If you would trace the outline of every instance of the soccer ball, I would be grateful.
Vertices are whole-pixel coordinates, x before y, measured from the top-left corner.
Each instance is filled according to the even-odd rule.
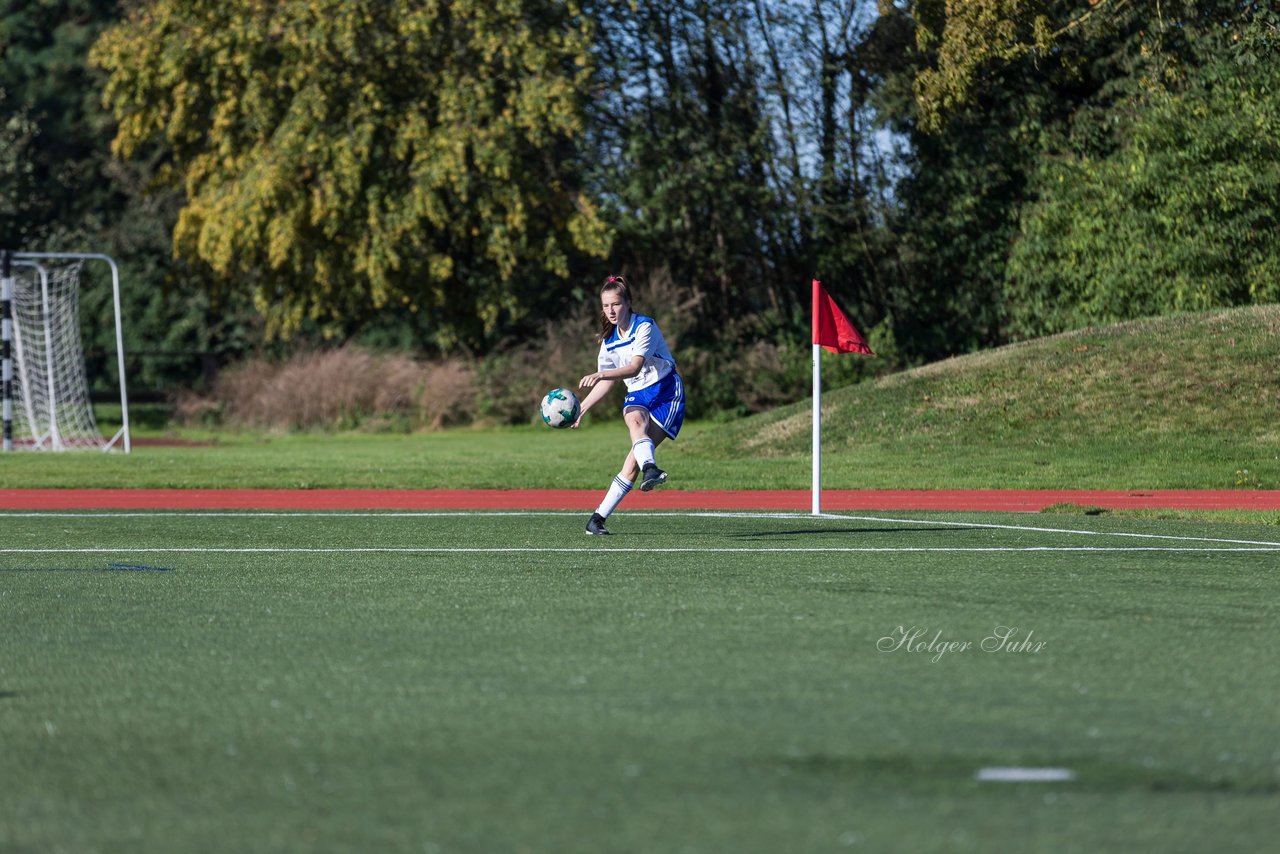
[[[569,428],[577,421],[580,414],[580,402],[575,393],[569,389],[557,388],[547,393],[542,400],[540,409],[543,421],[552,428]]]

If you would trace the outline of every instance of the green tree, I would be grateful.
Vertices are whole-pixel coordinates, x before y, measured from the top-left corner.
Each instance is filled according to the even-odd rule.
[[[575,4],[542,0],[462,0],[427,2],[372,0],[157,0],[140,4],[96,43],[92,59],[110,73],[105,96],[119,121],[114,151],[129,159],[159,148],[166,159],[162,176],[185,193],[172,240],[177,257],[207,266],[231,288],[245,286],[272,331],[289,334],[312,322],[343,332],[382,311],[416,312],[440,345],[488,346],[518,321],[564,299],[557,287],[580,256],[607,252],[610,234],[577,182],[575,147],[583,129],[583,92],[591,74],[588,25]]]
[[[916,25],[916,44],[922,56],[930,57],[913,79],[920,127],[927,132],[939,132],[953,116],[976,104],[986,90],[1000,79],[1000,68],[1019,64],[1026,70],[1058,66],[1070,57],[1061,56],[1063,39],[1074,33],[1092,28],[1092,33],[1120,30],[1136,14],[1144,19],[1163,15],[1159,0],[980,0],[915,0],[910,6]],[[1171,11],[1193,9],[1196,4],[1185,0],[1165,0]],[[894,7],[890,0],[882,0],[881,6],[887,11]]]
[[[44,248],[51,240],[83,238],[85,222],[122,202],[105,173],[109,156],[105,142],[105,114],[98,102],[98,85],[84,62],[89,46],[115,14],[115,0],[50,0],[36,4],[22,0],[0,0],[0,180],[4,198],[0,203],[0,244],[12,249]]]
[[[1226,0],[1206,3],[1187,0],[972,0],[917,0],[907,3],[881,3],[881,21],[890,28],[910,27],[916,34],[910,49],[885,55],[890,62],[874,99],[884,118],[909,142],[905,174],[895,190],[898,204],[887,223],[895,248],[879,257],[883,276],[889,281],[896,336],[908,353],[927,358],[1000,343],[1028,331],[1028,318],[1037,311],[1073,312],[1068,290],[1034,293],[1054,273],[1045,271],[1054,236],[1060,235],[1072,202],[1043,210],[1045,218],[1037,229],[1041,267],[1028,260],[1011,279],[1010,255],[1027,236],[1028,205],[1051,204],[1056,194],[1073,192],[1070,164],[1090,169],[1127,145],[1136,118],[1162,93],[1175,93],[1223,53],[1221,33],[1257,4]]]
[[[1126,124],[1125,142],[1103,158],[1075,152],[1047,160],[1032,185],[1038,202],[1026,208],[1008,268],[1009,307],[1015,335],[1030,336],[1100,322],[1280,299],[1280,97],[1280,16],[1265,13],[1222,32],[1214,60],[1191,70],[1177,90],[1158,88],[1144,97]]]
[[[591,138],[598,152],[596,185],[617,216],[616,264],[640,271],[665,268],[676,282],[695,289],[698,338],[803,334],[810,276],[820,274],[859,315],[879,313],[879,295],[872,283],[875,221],[885,181],[868,100],[870,73],[858,47],[865,27],[874,20],[868,0],[607,0],[592,7],[599,22],[596,50],[603,96],[594,102]]]
[[[611,261],[643,275],[665,270],[682,287],[702,295],[689,308],[702,332],[710,336],[730,316],[753,313],[777,299],[777,281],[765,266],[778,228],[773,217],[778,190],[767,174],[769,131],[759,87],[759,68],[750,46],[748,4],[735,0],[715,4],[706,0],[612,0],[593,7],[598,24],[596,46],[601,94],[593,103],[591,141],[597,154],[592,180],[616,220],[619,238]]]
[[[211,307],[196,287],[199,281],[192,271],[169,261],[171,233],[177,210],[172,193],[151,193],[157,162],[153,156],[125,165],[111,159],[112,120],[101,103],[104,75],[88,66],[89,45],[121,15],[116,0],[0,0],[0,246],[21,251],[92,251],[110,254],[121,264],[125,344],[130,389],[143,393],[191,383],[201,374],[200,356],[233,355],[250,346],[245,334],[247,318],[222,307]],[[81,322],[91,378],[106,389],[115,387],[115,326],[109,279],[96,264],[89,264],[82,276]]]
[[[1027,174],[1050,134],[1081,96],[1068,90],[1054,91],[1061,81],[1025,61],[993,66],[983,88],[973,91],[967,101],[951,105],[946,123],[929,123],[919,95],[919,77],[937,64],[937,42],[920,38],[920,31],[930,25],[929,14],[941,5],[925,2],[905,5],[881,4],[881,15],[861,51],[877,58],[877,79],[870,99],[882,121],[905,142],[902,171],[883,225],[890,238],[875,258],[888,295],[894,338],[910,362],[938,358],[1002,342],[1004,338],[1002,292],[1008,247],[1016,230],[1019,205]]]
[[[32,152],[38,130],[25,109],[13,109],[9,103],[10,99],[5,90],[0,87],[0,178],[0,248],[15,249],[23,245],[24,225],[33,219],[32,204],[36,196],[34,190],[34,166]]]

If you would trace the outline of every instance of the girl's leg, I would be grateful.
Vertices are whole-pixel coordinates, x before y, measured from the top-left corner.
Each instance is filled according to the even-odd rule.
[[[629,452],[621,470],[614,478],[595,514],[602,519],[607,519],[621,501],[631,490],[638,470],[634,460],[634,456]]]
[[[622,500],[632,490],[635,480],[641,471],[641,467],[636,458],[634,443],[633,449],[628,452],[622,468],[608,488],[602,501],[587,524],[587,534],[608,534],[604,527],[604,523]],[[652,447],[662,442],[667,436],[647,416],[647,412],[641,411],[645,416],[650,428],[645,431],[650,444],[650,459],[652,456]],[[630,428],[630,418],[627,424]]]
[[[640,487],[642,491],[649,491],[666,480],[666,473],[656,465],[654,454],[656,448],[666,437],[665,432],[653,421],[648,410],[636,408],[627,411],[624,416],[632,436],[632,453],[641,474]]]
[[[648,410],[638,407],[628,408],[624,413],[624,420],[627,425],[632,443],[631,453],[640,472],[646,465],[655,464],[654,451],[656,442],[650,434],[650,428],[653,424]]]

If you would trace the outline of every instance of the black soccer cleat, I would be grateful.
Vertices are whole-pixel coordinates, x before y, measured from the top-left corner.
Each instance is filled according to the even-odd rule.
[[[650,491],[656,486],[665,482],[667,478],[666,472],[657,467],[656,464],[650,463],[643,466],[642,479],[640,486],[641,491],[646,492]]]
[[[604,526],[605,519],[597,513],[593,513],[586,525],[586,535],[609,535],[610,533]]]

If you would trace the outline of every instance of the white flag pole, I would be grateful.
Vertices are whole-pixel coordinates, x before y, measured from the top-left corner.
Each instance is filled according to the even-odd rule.
[[[820,401],[821,391],[821,382],[820,375],[822,346],[818,344],[813,344],[813,404],[812,427],[812,514],[816,516],[821,514],[820,484],[821,480],[821,405]]]

